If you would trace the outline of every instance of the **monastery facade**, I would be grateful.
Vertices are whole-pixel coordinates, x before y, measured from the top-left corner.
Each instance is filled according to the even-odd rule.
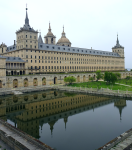
[[[112,52],[96,50],[92,49],[88,49],[73,47],[71,47],[71,43],[69,39],[67,38],[63,26],[63,30],[61,38],[56,42],[56,36],[52,33],[50,24],[49,22],[49,27],[48,32],[44,37],[44,43],[40,33],[38,38],[38,31],[30,27],[27,11],[27,7],[26,10],[26,14],[25,23],[23,27],[16,31],[16,42],[14,39],[14,44],[11,46],[6,46],[3,42],[0,46],[0,53],[2,61],[3,61],[2,56],[8,60],[13,60],[9,62],[6,61],[5,67],[6,71],[6,75],[11,75],[30,74],[54,72],[56,73],[59,72],[92,72],[97,70],[106,71],[106,70],[111,71],[121,71],[125,70],[124,65],[124,47],[119,44],[118,35],[116,45],[112,48]],[[18,59],[23,59],[23,64],[20,64],[20,62],[15,60],[20,60]]]

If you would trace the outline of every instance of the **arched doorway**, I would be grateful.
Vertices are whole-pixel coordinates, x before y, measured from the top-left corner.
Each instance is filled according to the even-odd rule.
[[[77,78],[77,82],[80,82],[80,76],[78,74]]]
[[[33,81],[33,86],[38,86],[38,83],[37,78],[34,78]]]
[[[0,88],[2,88],[2,81],[0,79]]]
[[[13,97],[13,101],[14,103],[18,102],[18,97],[14,95]]]
[[[89,81],[90,79],[90,74],[88,77]]]
[[[94,74],[94,79],[95,81],[96,77]]]
[[[86,78],[84,74],[83,78],[83,82],[85,82]]]
[[[57,84],[57,77],[54,77],[54,84]]]
[[[13,88],[17,88],[18,86],[18,81],[19,80],[15,79],[13,81]]]
[[[46,78],[44,76],[42,79],[42,85],[46,85]]]
[[[24,80],[24,87],[28,87],[28,79],[26,77]]]

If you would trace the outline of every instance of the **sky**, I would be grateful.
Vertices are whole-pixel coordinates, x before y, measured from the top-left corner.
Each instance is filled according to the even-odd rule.
[[[26,5],[27,3],[29,22],[30,26],[39,31],[40,29],[43,40],[48,31],[49,22],[50,22],[53,34],[56,36],[56,43],[60,39],[64,24],[64,29],[67,37],[70,41],[72,43],[72,47],[88,48],[89,50],[92,46],[92,49],[99,50],[108,51],[112,51],[112,47],[116,45],[117,35],[118,32],[119,42],[124,47],[125,57],[125,68],[132,68],[132,43],[131,45],[132,37],[131,39],[132,31],[132,0],[46,0],[14,0],[0,0],[0,45],[3,41],[7,46],[13,45],[15,39],[16,41],[16,36],[15,32],[23,26],[24,24],[26,12]]]

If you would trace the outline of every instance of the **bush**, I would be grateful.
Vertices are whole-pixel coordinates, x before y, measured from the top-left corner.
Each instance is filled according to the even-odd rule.
[[[69,82],[69,84],[73,84],[71,83],[76,82],[76,78],[71,76],[64,78],[64,82]]]
[[[106,70],[104,77],[104,81],[108,82],[106,83],[108,84],[113,83],[111,84],[115,84],[116,80],[117,82],[117,77],[114,73],[110,72],[107,72]]]

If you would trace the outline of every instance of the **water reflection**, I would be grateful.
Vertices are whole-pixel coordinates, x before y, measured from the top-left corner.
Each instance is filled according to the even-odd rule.
[[[52,135],[54,131],[54,127],[56,123],[59,119],[63,119],[65,131],[66,129],[67,124],[68,120],[68,117],[86,111],[97,108],[114,102],[114,106],[118,108],[119,109],[120,119],[121,120],[122,111],[125,106],[126,108],[126,100],[122,99],[115,99],[108,97],[93,95],[78,94],[72,93],[53,91],[43,91],[45,92],[25,94],[20,96],[12,96],[0,97],[0,117],[6,121],[9,120],[13,122],[16,127],[36,138],[40,139],[39,127],[41,127],[41,131],[43,126],[43,125],[48,123],[50,130]]]

